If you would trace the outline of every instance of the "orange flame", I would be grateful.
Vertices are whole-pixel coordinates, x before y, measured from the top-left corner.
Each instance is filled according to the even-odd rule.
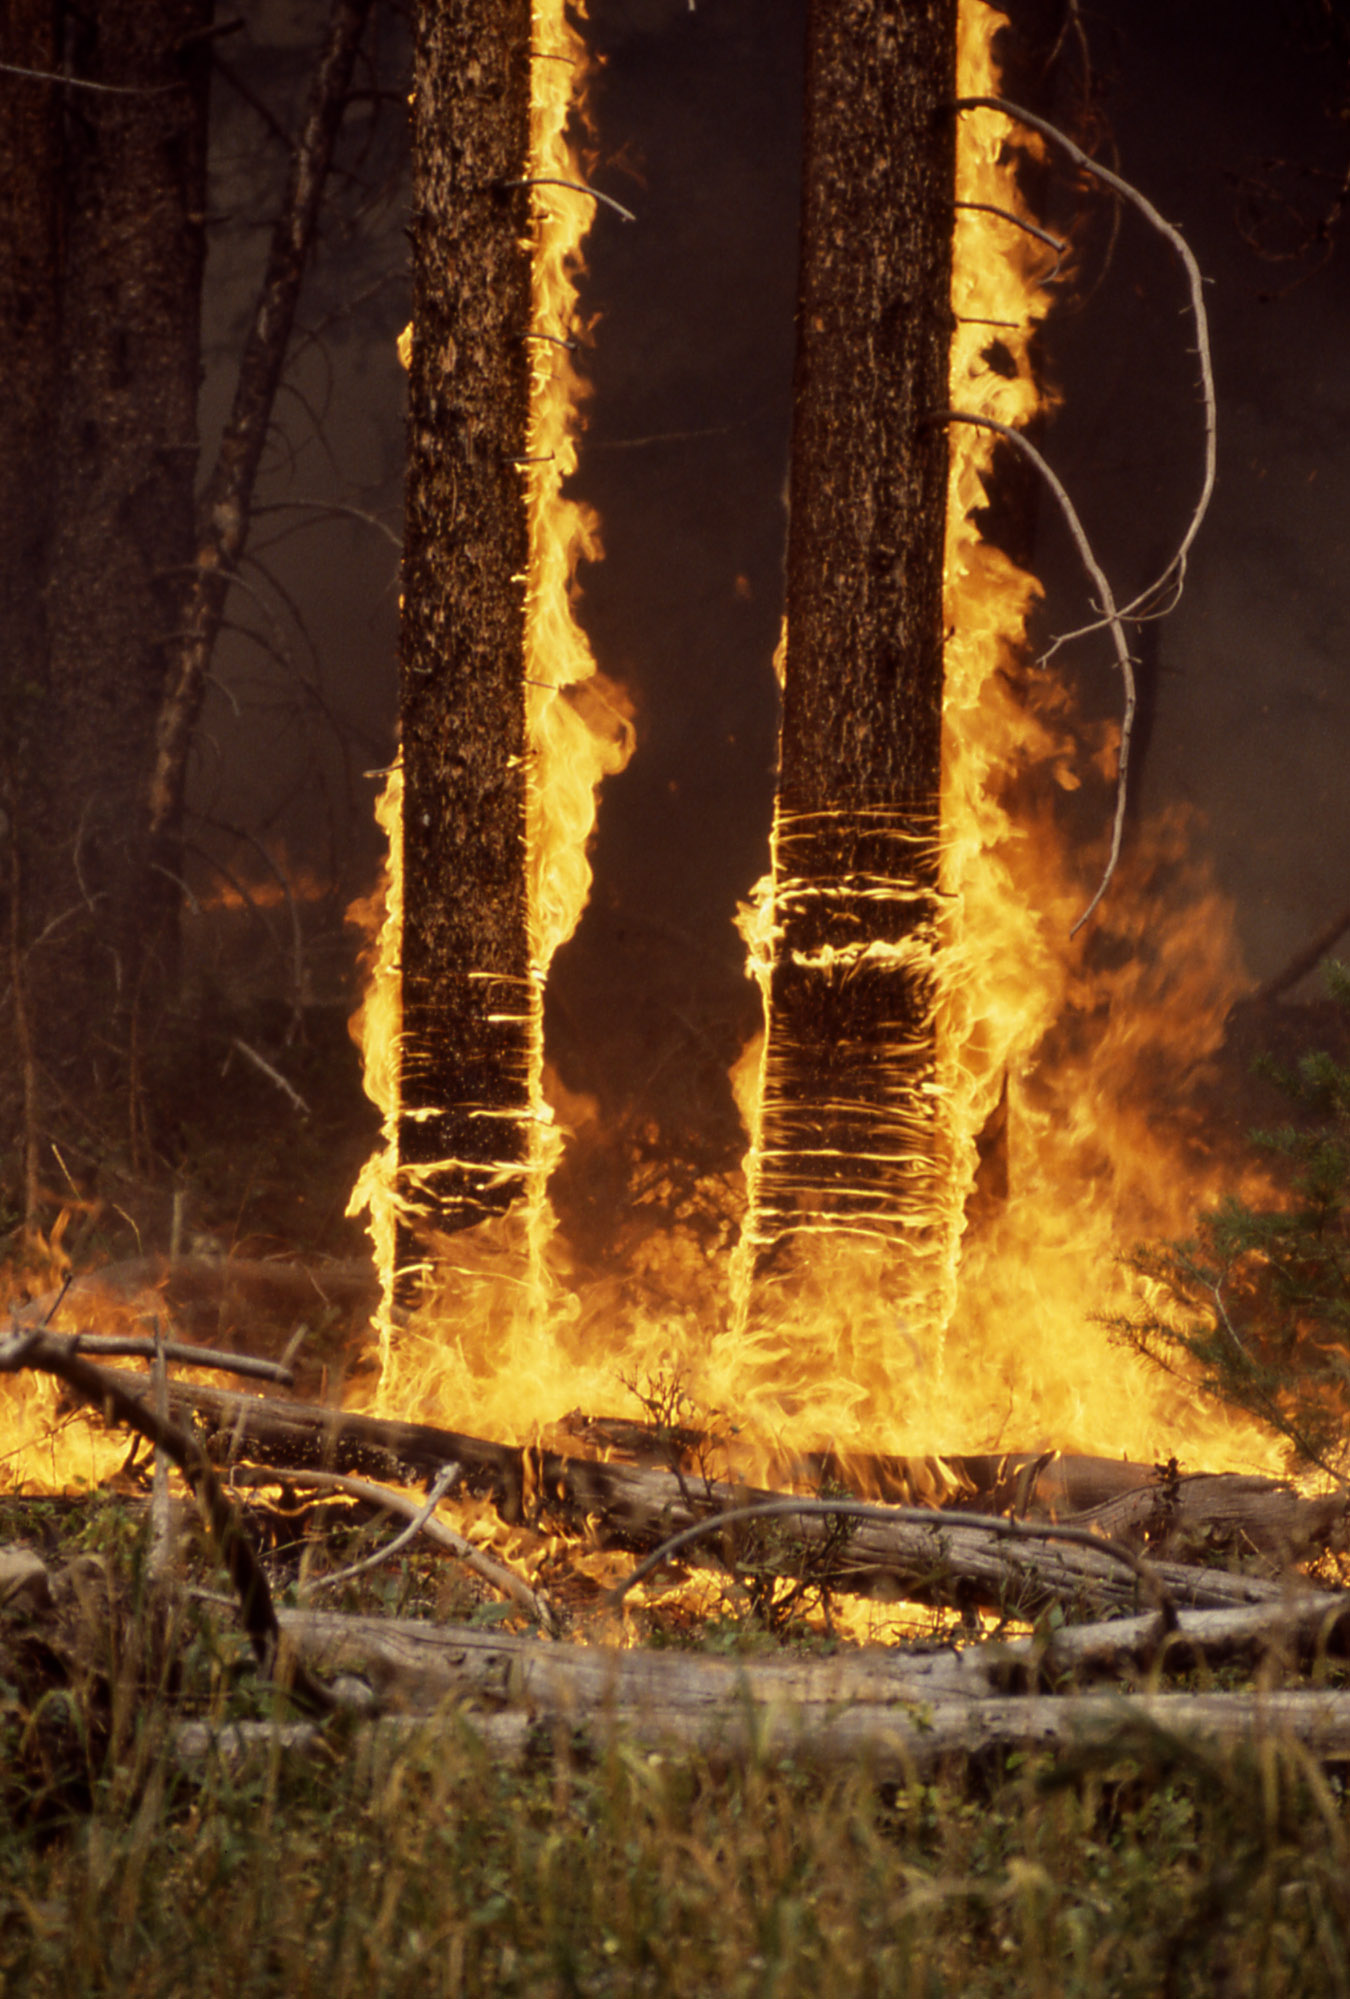
[[[522,1440],[574,1407],[613,1409],[623,1384],[677,1377],[703,1412],[731,1412],[743,1471],[807,1446],[933,1452],[1054,1447],[1149,1458],[1175,1452],[1213,1464],[1273,1464],[1276,1447],[1245,1424],[1200,1408],[1107,1341],[1094,1316],[1128,1307],[1133,1294],[1115,1259],[1137,1237],[1182,1231],[1205,1182],[1196,1150],[1155,1131],[1145,1084],[1166,1086],[1214,1051],[1241,974],[1228,913],[1170,823],[1142,835],[1104,917],[1075,944],[1068,937],[1083,894],[1054,801],[1079,785],[1111,777],[1113,732],[1086,726],[1058,681],[1026,674],[1026,624],[1040,588],[977,533],[992,453],[988,435],[961,426],[951,440],[942,857],[945,918],[936,1024],[947,1162],[940,1269],[922,1315],[900,1308],[888,1246],[820,1236],[806,1272],[733,1323],[731,1258],[709,1259],[692,1239],[641,1240],[622,1283],[571,1284],[544,1190],[559,1135],[543,1102],[542,1050],[534,1068],[539,1140],[534,1198],[527,1209],[442,1243],[441,1292],[392,1343],[386,1395],[401,1406]],[[585,711],[595,665],[566,612],[576,564],[598,552],[594,520],[560,490],[574,463],[579,380],[562,350],[542,342],[535,363],[529,612],[531,942],[538,985],[585,902],[596,784],[631,744],[621,703],[609,738]],[[959,122],[958,200],[955,249],[952,405],[1019,426],[1043,406],[1027,350],[1048,302],[1045,247],[988,208],[1025,214],[1005,142],[1035,150],[999,113],[982,111]],[[588,197],[551,188],[537,200],[536,312],[545,331],[575,326],[574,281]],[[581,178],[564,149],[571,64],[536,63],[535,171]],[[961,7],[959,89],[964,96],[998,92],[990,45],[1004,18],[978,0]],[[774,922],[771,876],[742,915],[753,973],[768,963]],[[539,0],[535,47],[582,57],[560,6]],[[734,1079],[753,1142],[763,1085],[759,1048],[749,1048]],[[981,1155],[1002,1159],[1007,1192],[990,1194]],[[1003,352],[988,365],[992,320]]]
[[[545,1089],[541,995],[554,954],[574,930],[590,891],[588,851],[601,779],[623,768],[634,749],[631,713],[622,691],[600,674],[573,611],[578,569],[602,554],[596,515],[562,490],[577,464],[577,436],[587,388],[572,359],[582,327],[576,306],[582,243],[596,208],[568,139],[569,125],[584,102],[588,68],[585,45],[564,0],[534,0],[532,26],[530,155],[532,275],[530,428],[524,469],[530,550],[525,610],[524,683],[529,759],[526,772],[531,1048],[528,1082],[532,1144],[527,1196],[517,1211],[436,1243],[434,1278],[413,1326],[392,1337],[390,1299],[397,1209],[397,959],[402,889],[398,876],[400,785],[393,778],[381,809],[392,859],[374,981],[377,1009],[362,1020],[368,1090],[383,1112],[385,1145],[354,1191],[352,1208],[369,1210],[386,1303],[381,1319],[381,1405],[400,1408],[461,1402],[468,1389],[457,1373],[467,1350],[444,1337],[445,1324],[466,1325],[472,1354],[489,1353],[504,1379],[514,1383],[549,1373],[554,1321],[574,1311],[557,1275],[547,1183],[563,1140]]]

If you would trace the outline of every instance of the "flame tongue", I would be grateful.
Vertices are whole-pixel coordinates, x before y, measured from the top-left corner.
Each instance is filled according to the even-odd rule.
[[[1215,1465],[1272,1463],[1274,1448],[1244,1426],[1207,1414],[1108,1343],[1094,1316],[1130,1305],[1115,1255],[1140,1235],[1183,1232],[1204,1185],[1147,1110],[1146,1084],[1167,1089],[1216,1046],[1227,1004],[1242,979],[1227,913],[1170,825],[1143,836],[1097,932],[1067,941],[1083,893],[1057,805],[1077,785],[1110,779],[1113,740],[1083,724],[1060,683],[1025,672],[1026,623],[1039,587],[975,529],[992,455],[988,437],[963,426],[953,437],[946,571],[947,650],[943,758],[938,1086],[946,1139],[940,1267],[924,1315],[946,1330],[945,1349],[905,1310],[886,1243],[820,1232],[792,1281],[761,1282],[755,1314],[731,1332],[731,1258],[709,1258],[696,1235],[639,1235],[622,1281],[572,1286],[543,1192],[553,1135],[542,1100],[542,1058],[533,1075],[539,1137],[534,1201],[522,1212],[443,1245],[441,1299],[393,1342],[388,1397],[404,1408],[524,1439],[572,1408],[614,1410],[622,1382],[680,1384],[751,1474],[816,1446],[906,1454],[1056,1447],[1150,1459],[1175,1452]],[[567,351],[541,339],[534,354],[529,631],[531,946],[537,987],[585,901],[596,780],[628,751],[630,735],[567,612],[571,576],[597,548],[595,522],[561,490],[574,462],[578,381]],[[1041,407],[1027,348],[1049,298],[1040,281],[1054,253],[990,209],[1022,213],[1003,117],[985,110],[959,120],[958,198],[955,244],[952,404],[1019,425]],[[574,326],[579,231],[592,210],[585,195],[540,188],[534,201],[537,330],[567,336]],[[539,4],[534,44],[573,63],[536,62],[535,172],[581,179],[564,150],[569,77],[582,52],[560,7]],[[960,94],[996,93],[990,45],[1003,18],[976,0],[961,7]],[[753,963],[768,967],[777,919],[768,883],[745,916]],[[753,1049],[739,1079],[754,1133],[762,1085]]]

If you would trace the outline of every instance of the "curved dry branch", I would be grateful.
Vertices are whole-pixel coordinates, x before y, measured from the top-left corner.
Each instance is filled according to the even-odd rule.
[[[257,1660],[265,1673],[272,1674],[280,1643],[280,1631],[267,1580],[248,1530],[197,1441],[174,1421],[162,1416],[110,1374],[81,1357],[75,1349],[77,1338],[51,1334],[40,1327],[18,1331],[0,1345],[0,1373],[33,1369],[56,1376],[107,1419],[131,1429],[164,1452],[181,1470],[215,1539],[238,1596],[242,1618]],[[298,1702],[316,1712],[332,1711],[332,1695],[297,1662],[291,1680],[291,1691]]]
[[[1134,207],[1174,248],[1186,271],[1200,367],[1205,419],[1204,467],[1201,491],[1177,550],[1159,576],[1127,604],[1111,611],[1099,622],[1058,638],[1054,647],[1105,628],[1115,619],[1134,617],[1162,592],[1174,584],[1178,596],[1185,574],[1187,558],[1209,506],[1214,489],[1216,469],[1216,398],[1202,275],[1191,249],[1178,229],[1166,221],[1141,192],[1121,176],[1093,159],[1058,127],[999,96],[974,96],[956,99],[956,111],[982,108],[995,110],[1038,133],[1065,154],[1079,169],[1096,177]]]
[[[1049,487],[1060,508],[1105,612],[1103,627],[1110,630],[1125,693],[1117,772],[1116,797],[1108,861],[1096,891],[1069,933],[1075,936],[1098,907],[1116,871],[1122,844],[1127,797],[1129,753],[1137,702],[1134,663],[1129,651],[1124,628],[1125,613],[1116,607],[1110,583],[1096,558],[1073,503],[1053,468],[1023,433],[999,421],[973,413],[950,410],[939,413],[935,421],[964,423],[991,431],[1010,442],[1030,460]]]
[[[463,1536],[434,1518],[434,1506],[418,1507],[414,1501],[384,1485],[346,1474],[291,1466],[266,1468],[238,1465],[231,1468],[231,1483],[261,1488],[281,1482],[300,1488],[341,1493],[410,1519],[416,1530],[457,1558],[514,1603],[552,1637],[560,1634],[559,1620],[545,1593],[532,1588],[510,1568],[492,1559]],[[396,1545],[392,1543],[369,1560],[373,1563],[387,1559]],[[339,1578],[324,1577],[317,1580],[323,1587]]]
[[[856,1518],[921,1526],[942,1534],[949,1529],[983,1531],[997,1538],[1016,1540],[1055,1540],[1089,1548],[1128,1567],[1153,1597],[1159,1613],[1161,1635],[1177,1630],[1178,1616],[1175,1601],[1152,1565],[1122,1544],[1083,1529],[1046,1523],[1032,1523],[1002,1515],[939,1511],[930,1508],[880,1505],[855,1500],[784,1499],[731,1508],[701,1519],[658,1545],[624,1580],[612,1588],[606,1598],[607,1607],[618,1608],[627,1592],[681,1548],[735,1523],[774,1517]]]

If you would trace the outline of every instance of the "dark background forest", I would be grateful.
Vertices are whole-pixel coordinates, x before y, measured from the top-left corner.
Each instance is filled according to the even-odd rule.
[[[58,948],[62,933],[10,934],[10,1000],[40,936],[43,1010],[68,1015],[69,1085],[46,1092],[43,1116],[63,1137],[25,1176],[22,1036],[12,1038],[5,1130],[8,1226],[72,1213],[67,1235],[164,1246],[175,1187],[186,1195],[186,1226],[225,1240],[355,1245],[340,1210],[372,1129],[345,1023],[358,993],[357,941],[343,914],[377,875],[374,792],[395,747],[397,574],[404,440],[396,336],[407,318],[406,12],[375,5],[362,35],[253,505],[248,551],[228,600],[191,746],[177,859],[150,879],[181,939],[142,1074],[103,1026],[121,991]],[[639,216],[631,227],[602,212],[593,228],[585,293],[593,386],[577,488],[601,513],[607,555],[584,576],[581,612],[603,671],[627,686],[637,710],[638,754],[602,797],[591,906],[549,984],[549,1051],[565,1082],[632,1138],[697,1131],[716,1164],[733,1160],[740,1141],[724,1074],[756,1020],[732,913],[766,865],[778,710],[770,658],[780,619],[797,248],[804,0],[592,0],[590,38],[598,57],[588,171]],[[1341,207],[1350,161],[1350,27],[1337,0],[1292,0],[1244,10],[1126,0],[1080,11],[1091,67],[1070,34],[1047,87],[1052,104],[1184,229],[1209,279],[1220,414],[1219,488],[1181,606],[1145,648],[1137,809],[1187,803],[1236,913],[1253,978],[1266,979],[1345,905],[1350,372]],[[1152,574],[1195,489],[1199,430],[1177,275],[1158,244],[1097,210],[1082,217],[1081,271],[1045,336],[1044,372],[1062,400],[1046,441],[1121,592]],[[329,8],[313,0],[271,0],[217,17],[182,9],[193,91],[210,100],[200,244],[204,248],[199,482],[212,464]],[[53,560],[44,599],[68,625],[66,681],[43,688],[11,639],[4,662],[9,784],[41,774],[43,841],[80,844],[118,757],[116,718],[80,696],[78,662],[101,559],[96,539],[65,578]],[[1053,520],[1038,515],[1031,554],[1048,588],[1047,630],[1081,621],[1076,561]],[[53,52],[70,74],[92,75],[127,9],[64,14]],[[66,91],[52,171],[74,182],[96,112]],[[39,427],[35,448],[76,489],[80,438]],[[1116,701],[1104,652],[1074,657],[1089,710]],[[1014,33],[1043,49],[1060,10],[1012,7]],[[4,75],[7,118],[33,113],[34,80]],[[258,1052],[305,1097],[303,1116],[238,1045]],[[7,894],[15,899],[23,815],[8,814]],[[11,565],[27,506],[22,487],[4,519]],[[65,252],[89,200],[76,186]],[[178,561],[193,559],[186,512]]]

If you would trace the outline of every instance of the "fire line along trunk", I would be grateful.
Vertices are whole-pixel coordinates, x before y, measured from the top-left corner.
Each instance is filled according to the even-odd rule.
[[[804,1234],[842,1232],[908,1242],[922,1259],[937,1162],[932,1017],[943,652],[942,583],[948,452],[942,427],[929,421],[947,402],[954,177],[955,0],[812,0],[808,25],[804,181],[786,591],[787,640],[774,863],[774,918],[759,1162],[753,1181],[749,1239],[759,1277],[781,1270]]]
[[[528,455],[531,279],[527,190],[517,186],[529,173],[531,8],[528,0],[453,0],[419,9],[414,84],[413,330],[400,672],[404,764],[402,989],[403,1010],[398,1141],[400,1194],[440,1229],[463,1227],[506,1208],[521,1191],[530,1151],[528,1057],[535,1011],[527,924],[524,641],[528,527],[522,463]],[[403,1271],[426,1255],[415,1220],[404,1218],[397,1257]]]

